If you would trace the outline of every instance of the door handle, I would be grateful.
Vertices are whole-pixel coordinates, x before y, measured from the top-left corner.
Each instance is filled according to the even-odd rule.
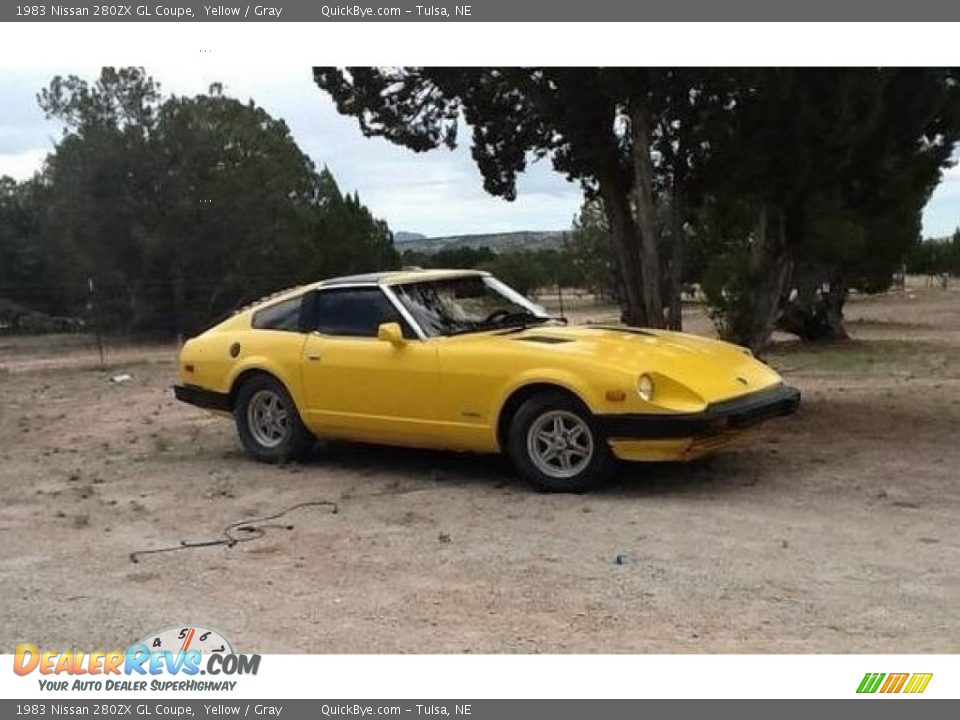
[[[321,359],[321,354],[319,353],[308,353],[307,355],[307,359],[311,361],[320,361]]]

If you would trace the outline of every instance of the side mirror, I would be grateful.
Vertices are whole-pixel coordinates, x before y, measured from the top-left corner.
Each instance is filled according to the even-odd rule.
[[[393,345],[398,347],[404,345],[406,341],[402,334],[402,330],[398,322],[389,322],[378,325],[377,338],[382,341],[390,342]]]

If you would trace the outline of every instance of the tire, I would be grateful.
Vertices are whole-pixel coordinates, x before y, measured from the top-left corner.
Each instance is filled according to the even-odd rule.
[[[303,424],[295,404],[283,384],[268,374],[257,374],[243,382],[237,393],[233,412],[239,437],[247,454],[258,462],[277,463],[303,458],[313,447],[316,440]]]
[[[511,420],[508,437],[508,452],[518,473],[538,489],[549,492],[583,493],[600,487],[613,469],[613,456],[591,413],[580,401],[564,393],[540,393],[522,404]]]

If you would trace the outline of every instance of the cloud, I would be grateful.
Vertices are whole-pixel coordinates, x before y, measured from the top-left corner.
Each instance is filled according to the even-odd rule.
[[[956,165],[944,171],[942,181],[934,191],[924,211],[923,224],[923,233],[925,237],[942,237],[952,234],[960,225],[960,165]]]
[[[0,167],[0,173],[14,174],[3,168],[10,166],[22,173],[24,158],[35,157],[36,165],[25,173],[29,177],[39,166],[46,153],[53,148],[53,139],[60,134],[60,127],[58,123],[46,119],[37,104],[36,94],[56,72],[20,71],[6,69],[2,71],[4,81],[0,91],[0,157],[4,158],[5,164]]]
[[[526,229],[566,229],[581,200],[579,189],[551,171],[548,163],[535,163],[519,181],[519,198],[511,204],[487,194],[482,187],[482,179],[470,156],[468,145],[418,154],[379,138],[364,138],[355,119],[341,116],[328,96],[316,87],[309,68],[269,67],[186,68],[177,66],[147,68],[165,93],[190,96],[206,92],[212,82],[223,82],[225,93],[244,102],[252,99],[275,117],[285,119],[295,140],[320,168],[328,164],[343,192],[357,191],[376,216],[386,219],[393,229],[441,235]],[[36,103],[35,94],[56,74],[76,74],[93,81],[98,71],[94,68],[58,68],[4,69],[5,84],[0,90],[0,107],[6,108],[0,120],[0,172],[24,179],[37,170],[61,131],[57,122],[46,120]],[[469,130],[463,131],[462,138],[469,141]]]
[[[553,171],[548,160],[532,163],[518,181],[518,199],[511,203],[490,196],[482,189],[482,179],[469,153],[469,129],[461,128],[461,144],[457,149],[415,153],[379,138],[364,138],[355,119],[339,115],[330,98],[313,84],[310,68],[205,66],[189,67],[171,65],[147,68],[160,83],[165,94],[190,95],[206,92],[212,82],[222,82],[226,93],[245,102],[251,98],[275,117],[285,119],[297,143],[319,167],[328,164],[343,192],[357,191],[376,216],[386,219],[392,229],[441,235],[518,230],[555,230],[567,228],[581,201],[580,188]],[[37,170],[61,131],[57,123],[46,119],[36,103],[35,94],[56,74],[76,74],[92,80],[99,70],[89,67],[3,68],[4,83],[0,89],[0,173],[24,179]],[[935,236],[950,234],[960,223],[960,167],[947,170],[924,212],[924,234]]]
[[[8,175],[17,180],[25,180],[30,178],[41,166],[48,152],[46,148],[33,148],[14,154],[0,154],[0,176]]]

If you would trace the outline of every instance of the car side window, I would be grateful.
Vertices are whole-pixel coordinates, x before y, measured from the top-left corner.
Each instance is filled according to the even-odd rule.
[[[335,336],[362,337],[376,337],[379,324],[397,321],[401,326],[404,337],[412,338],[416,337],[412,330],[380,288],[349,288],[322,290],[319,294],[316,310],[317,316],[317,329],[320,333]]]
[[[301,331],[300,323],[302,299],[301,295],[266,307],[254,313],[252,323],[253,329],[264,329],[297,332]]]

